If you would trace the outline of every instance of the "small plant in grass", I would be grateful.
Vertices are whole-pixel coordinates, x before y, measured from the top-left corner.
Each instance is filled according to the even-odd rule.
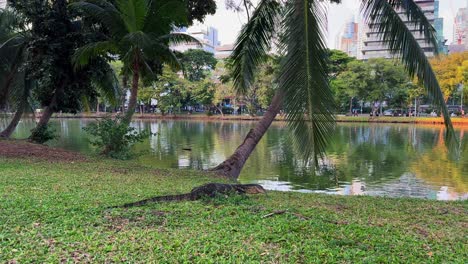
[[[98,147],[100,154],[117,159],[129,159],[135,155],[130,148],[135,144],[142,141],[149,136],[149,131],[138,132],[134,127],[127,126],[129,125],[122,121],[122,117],[118,116],[114,119],[107,117],[95,123],[92,123],[83,129],[93,137],[90,141],[92,145]]]
[[[29,138],[30,141],[42,144],[50,140],[56,139],[59,136],[56,134],[56,130],[51,128],[50,126],[46,124],[46,125],[39,126],[34,129],[31,130],[31,135]]]

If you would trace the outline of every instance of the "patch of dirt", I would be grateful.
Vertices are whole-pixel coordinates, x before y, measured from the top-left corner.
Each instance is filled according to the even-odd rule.
[[[14,158],[29,159],[34,159],[45,160],[53,162],[64,162],[87,161],[86,157],[81,154],[74,152],[57,148],[50,147],[45,145],[31,143],[26,141],[20,140],[0,140],[0,157]]]

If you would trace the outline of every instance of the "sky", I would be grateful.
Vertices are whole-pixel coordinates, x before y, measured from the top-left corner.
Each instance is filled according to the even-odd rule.
[[[230,44],[234,42],[241,27],[246,21],[246,15],[235,13],[226,9],[224,4],[225,0],[216,0],[218,7],[217,14],[207,17],[204,24],[208,26],[212,26],[218,29],[219,33],[219,39],[222,44]],[[327,43],[330,48],[334,48],[336,35],[343,29],[345,22],[353,17],[358,18],[359,4],[360,0],[343,0],[342,4],[338,5],[330,5],[328,16],[328,30]],[[448,38],[447,44],[452,43],[453,29],[453,23],[454,17],[459,8],[466,7],[468,2],[468,0],[439,0],[440,6],[439,16],[444,17],[444,35],[447,40]]]

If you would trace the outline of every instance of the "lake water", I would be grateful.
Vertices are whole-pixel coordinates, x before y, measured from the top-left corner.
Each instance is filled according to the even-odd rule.
[[[317,192],[346,195],[370,195],[396,197],[415,197],[444,200],[468,199],[468,159],[466,147],[468,140],[463,127],[455,130],[462,139],[462,154],[459,160],[451,160],[444,144],[444,126],[432,126],[393,124],[339,124],[327,152],[327,158],[321,162],[319,170],[300,160],[291,144],[286,124],[278,122],[273,124],[248,161],[239,179],[241,183],[258,183],[268,189],[286,191]],[[161,168],[178,168],[207,169],[220,163],[235,150],[254,123],[250,122],[221,122],[153,120],[149,121],[137,121],[131,124],[141,130],[148,129],[154,134],[134,148],[143,154],[137,159],[142,163]],[[94,152],[87,140],[88,135],[81,129],[94,120],[90,119],[56,119],[51,122],[61,137],[49,143],[50,145],[86,153]],[[20,123],[14,136],[18,138],[26,138],[34,124],[34,120],[25,120]],[[7,126],[4,118],[0,123],[0,128]]]

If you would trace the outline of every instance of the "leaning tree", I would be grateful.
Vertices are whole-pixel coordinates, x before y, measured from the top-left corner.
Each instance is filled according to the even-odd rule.
[[[9,124],[0,134],[0,138],[9,138],[14,131],[22,116],[29,106],[29,102],[33,81],[29,79],[24,66],[28,56],[27,48],[27,44],[30,39],[30,33],[26,26],[24,19],[13,9],[0,9],[0,59],[2,66],[0,66],[0,105],[8,103],[14,105],[15,113]]]
[[[243,142],[230,157],[212,170],[225,176],[237,178],[248,158],[282,107],[294,138],[293,143],[306,160],[313,158],[316,164],[325,151],[325,147],[333,131],[335,122],[333,114],[334,104],[329,82],[327,52],[323,34],[326,20],[325,0],[261,0],[246,25],[244,25],[237,39],[234,52],[231,57],[234,65],[233,80],[235,87],[239,93],[245,93],[250,87],[254,80],[257,67],[263,62],[273,43],[278,43],[277,48],[284,57],[281,63],[280,73],[277,82],[279,86],[265,115],[247,135]],[[456,140],[449,115],[439,84],[428,60],[408,26],[415,27],[432,46],[437,47],[437,39],[435,30],[414,0],[361,0],[361,9],[366,22],[377,32],[393,54],[401,60],[410,76],[418,78],[441,110],[447,127],[447,142],[452,147],[456,146]],[[340,3],[342,0],[329,0],[329,2]],[[407,17],[408,23],[401,17]]]

